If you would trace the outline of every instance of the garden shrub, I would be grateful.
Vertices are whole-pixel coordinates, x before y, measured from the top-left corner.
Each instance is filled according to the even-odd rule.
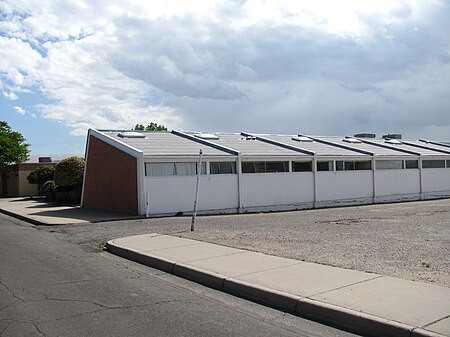
[[[83,179],[84,170],[85,162],[83,158],[79,157],[70,157],[63,160],[55,166],[54,179],[57,186],[62,187],[70,187],[81,186]]]
[[[50,180],[46,182],[42,185],[41,192],[45,197],[47,201],[55,201],[56,199],[55,191],[56,187],[56,184],[54,180]]]
[[[56,194],[56,201],[61,202],[78,202],[81,198],[81,193],[83,178],[85,162],[83,158],[79,157],[69,157],[69,158],[62,160],[55,168],[54,178],[56,186],[55,190]]]
[[[43,184],[53,179],[55,168],[53,165],[42,165],[37,168],[31,172],[30,173],[27,177],[28,182],[31,184],[38,184],[39,188],[40,195],[44,194],[42,190]]]

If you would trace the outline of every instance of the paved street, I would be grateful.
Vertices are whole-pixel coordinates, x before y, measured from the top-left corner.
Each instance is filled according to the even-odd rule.
[[[70,235],[61,235],[52,232],[51,228],[40,230],[16,219],[0,214],[0,336],[194,336],[347,336],[347,333],[236,298],[111,255],[84,244]]]

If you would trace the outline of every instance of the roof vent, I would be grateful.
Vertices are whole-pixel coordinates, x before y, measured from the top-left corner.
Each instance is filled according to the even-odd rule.
[[[138,132],[130,131],[125,131],[127,132],[122,132],[118,133],[118,137],[125,138],[143,138],[147,137],[143,134]]]
[[[357,133],[359,134],[354,134],[354,137],[359,138],[376,138],[376,134],[372,133]]]
[[[343,139],[344,142],[351,143],[362,143],[361,141],[355,138],[351,137],[347,137]]]
[[[402,139],[402,135],[400,134],[385,134],[387,135],[382,135],[382,138],[385,139]]]
[[[220,139],[217,135],[208,133],[202,133],[198,134],[195,134],[195,137],[207,140],[218,140]]]
[[[389,139],[385,140],[385,143],[397,145],[399,145],[403,144],[402,142],[396,139]]]
[[[305,136],[295,136],[291,138],[292,140],[300,142],[313,142],[313,139],[310,138]]]
[[[52,163],[52,158],[50,157],[39,157],[38,160],[39,163]]]

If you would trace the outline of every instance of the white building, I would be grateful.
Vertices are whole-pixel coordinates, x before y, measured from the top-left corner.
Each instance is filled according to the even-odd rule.
[[[200,213],[225,213],[288,210],[309,208],[450,197],[450,145],[426,141],[383,140],[346,137],[316,137],[301,135],[285,135],[233,134],[217,133],[213,134],[173,132],[98,131],[90,129],[88,133],[85,176],[83,187],[82,206],[141,215],[172,215],[192,212],[196,186],[199,149],[203,150],[198,209]]]

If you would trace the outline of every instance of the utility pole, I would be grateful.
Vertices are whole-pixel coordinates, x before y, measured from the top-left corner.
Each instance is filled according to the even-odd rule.
[[[202,157],[203,151],[201,148],[199,151],[199,157],[197,169],[197,175],[196,190],[194,204],[191,226],[191,231],[194,231],[195,227],[195,223],[198,203],[199,189],[200,178],[202,166]]]

